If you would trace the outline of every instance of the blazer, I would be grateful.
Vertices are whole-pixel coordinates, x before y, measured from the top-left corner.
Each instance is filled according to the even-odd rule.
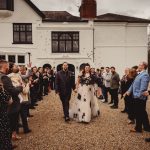
[[[143,100],[147,100],[147,96],[142,95],[144,91],[147,91],[149,82],[150,80],[149,74],[145,71],[142,72],[137,76],[132,84],[129,89],[128,92],[132,93],[134,99],[135,98],[141,99]]]
[[[120,79],[119,74],[115,72],[116,73],[112,74],[110,82],[110,88],[113,89],[118,89],[119,87],[119,83]]]
[[[74,77],[72,72],[68,71],[64,72],[66,71],[60,70],[62,71],[57,72],[55,80],[55,89],[56,93],[59,93],[61,95],[67,95],[69,94],[70,96],[72,89],[75,89]]]

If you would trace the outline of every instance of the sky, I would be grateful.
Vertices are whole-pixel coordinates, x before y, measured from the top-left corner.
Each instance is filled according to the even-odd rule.
[[[127,15],[137,17],[143,18],[150,19],[150,0],[97,0],[97,13],[98,15],[106,13],[114,13],[123,15]],[[37,7],[41,10],[50,11],[67,11],[73,15],[78,16],[79,16],[79,14],[78,10],[81,3],[81,0],[32,0]]]

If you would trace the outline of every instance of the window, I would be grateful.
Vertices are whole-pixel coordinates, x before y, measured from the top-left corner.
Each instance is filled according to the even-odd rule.
[[[15,63],[16,62],[16,58],[15,55],[8,55],[8,62],[12,62]]]
[[[14,0],[0,0],[0,10],[9,10],[13,11],[14,9]]]
[[[5,0],[0,0],[0,9],[7,9],[7,1]]]
[[[18,63],[25,63],[25,56],[18,55]]]
[[[6,58],[6,56],[4,55],[0,55],[0,60],[5,60]]]
[[[55,53],[79,53],[79,32],[52,32],[52,52]]]
[[[32,44],[32,24],[30,23],[23,24],[23,23],[18,24],[14,23],[13,26],[13,43],[16,44]]]

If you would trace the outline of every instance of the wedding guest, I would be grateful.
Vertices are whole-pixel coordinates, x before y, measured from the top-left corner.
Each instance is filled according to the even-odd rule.
[[[113,101],[113,105],[110,107],[113,109],[117,109],[118,107],[118,92],[120,79],[119,74],[116,72],[115,67],[111,67],[111,72],[112,74],[110,82],[111,96],[111,100]]]
[[[120,82],[121,83],[120,86],[121,94],[121,98],[123,98],[123,96],[128,89],[129,88],[127,82],[127,80],[129,72],[130,69],[128,68],[126,68],[124,72],[124,74]],[[124,110],[120,111],[123,113],[127,112],[127,108],[128,110],[127,105],[127,101],[124,100],[124,106],[125,104]]]
[[[110,68],[108,67],[106,67],[105,71],[107,71],[103,73],[103,77],[104,87],[104,100],[105,98],[104,102],[108,102],[108,92],[110,95],[110,85],[111,75]]]
[[[8,105],[12,105],[12,102],[16,100],[18,96],[18,94],[22,91],[22,87],[14,87],[10,79],[7,75],[7,74],[9,70],[9,64],[8,62],[4,60],[0,60],[0,85],[1,83],[0,90],[0,149],[3,150],[11,150],[17,147],[18,146],[14,145],[12,146],[11,140],[12,134],[12,130],[10,128],[12,122],[9,122],[8,113],[7,115],[8,109]],[[12,97],[13,101],[9,99]]]
[[[146,113],[146,108],[147,96],[143,95],[143,92],[147,91],[149,82],[150,80],[149,74],[146,72],[148,65],[146,62],[141,62],[138,67],[139,73],[135,79],[133,83],[127,92],[127,95],[133,94],[135,109],[135,116],[136,124],[135,128],[130,130],[132,132],[142,132],[142,125],[144,128],[144,130],[150,132],[150,125],[147,112]]]

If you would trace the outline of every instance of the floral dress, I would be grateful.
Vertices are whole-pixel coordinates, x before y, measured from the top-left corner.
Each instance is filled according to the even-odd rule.
[[[79,76],[80,80],[78,81],[80,81],[78,89],[77,94],[74,105],[72,107],[70,110],[70,117],[75,119],[79,122],[83,122],[87,123],[90,122],[92,117],[95,117],[100,115],[99,105],[98,104],[98,100],[96,96],[96,92],[97,88],[95,85],[97,85],[97,80],[96,76],[90,75],[91,74],[83,76]],[[101,85],[99,84],[98,84],[99,86]]]
[[[0,150],[12,150],[11,136],[11,132],[9,124],[9,118],[8,120],[7,110],[8,102],[10,98],[10,97],[6,92],[6,91],[1,88],[0,89]]]

